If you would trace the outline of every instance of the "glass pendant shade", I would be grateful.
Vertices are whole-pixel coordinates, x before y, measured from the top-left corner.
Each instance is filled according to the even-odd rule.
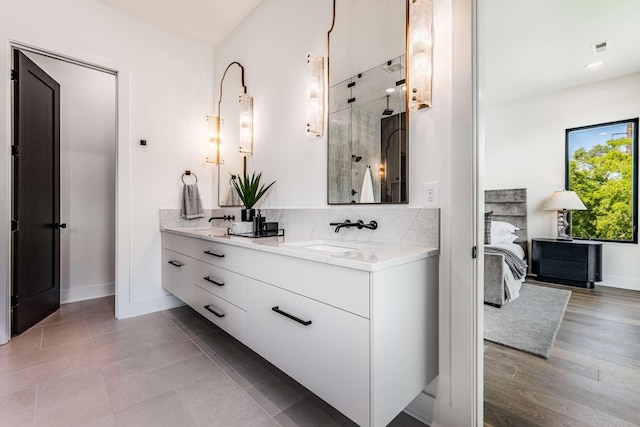
[[[240,111],[239,122],[239,153],[243,156],[251,156],[253,153],[253,98],[245,94],[239,96]]]
[[[409,7],[408,55],[409,59],[409,85],[408,102],[410,110],[417,110],[431,106],[432,100],[433,56],[433,13],[432,0],[409,0]]]
[[[221,131],[221,118],[218,116],[207,115],[208,142],[209,146],[207,151],[212,157],[206,156],[206,162],[219,165],[224,163],[221,153],[221,141],[220,137]]]
[[[319,137],[323,135],[324,121],[324,57],[318,54],[312,53],[307,54],[307,65],[309,77],[307,96],[307,135]]]

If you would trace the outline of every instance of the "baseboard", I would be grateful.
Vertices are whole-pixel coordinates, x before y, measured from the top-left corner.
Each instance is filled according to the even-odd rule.
[[[608,287],[624,289],[640,291],[640,279],[636,278],[630,278],[628,277],[605,275],[602,282],[596,282],[596,286],[606,286]]]
[[[110,283],[108,284],[95,285],[68,289],[61,289],[60,294],[60,303],[63,304],[108,296],[115,294],[115,283]]]
[[[435,404],[435,398],[427,394],[423,390],[404,410],[404,412],[431,427],[433,420],[433,416]]]
[[[631,290],[640,291],[640,279],[621,276],[606,275],[601,282],[595,282],[595,286],[604,286],[614,288]],[[534,280],[538,280],[536,275],[528,275],[526,277]]]
[[[135,317],[146,314],[152,313],[169,309],[185,305],[181,300],[172,295],[167,295],[138,301],[129,302],[126,307],[119,307],[119,314],[118,318],[121,319],[131,317]]]

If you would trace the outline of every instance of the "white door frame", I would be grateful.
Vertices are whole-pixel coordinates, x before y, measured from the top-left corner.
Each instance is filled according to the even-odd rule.
[[[115,238],[115,318],[129,317],[130,225],[130,157],[129,142],[130,124],[129,120],[130,82],[130,70],[128,65],[86,52],[69,52],[65,49],[51,50],[9,39],[2,47],[5,51],[3,56],[7,64],[12,64],[12,49],[18,49],[36,53],[79,65],[114,74],[116,78],[116,175]],[[12,266],[11,237],[9,229],[9,221],[12,217],[11,182],[11,155],[0,156],[0,163],[4,164],[4,173],[0,172],[5,184],[0,190],[0,221],[3,225],[0,229],[0,241],[5,241],[0,250],[0,272],[5,271],[0,276],[0,345],[8,342],[11,336],[11,270]],[[5,153],[10,153],[13,126],[12,105],[12,82],[10,76],[10,67],[3,67],[0,71],[0,78],[6,82],[6,132],[4,136],[4,144],[0,143],[1,150]]]

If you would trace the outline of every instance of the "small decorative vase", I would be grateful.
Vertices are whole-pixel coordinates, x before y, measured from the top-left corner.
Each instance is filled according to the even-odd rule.
[[[241,221],[244,222],[252,222],[254,218],[255,214],[255,209],[242,209],[241,212]]]

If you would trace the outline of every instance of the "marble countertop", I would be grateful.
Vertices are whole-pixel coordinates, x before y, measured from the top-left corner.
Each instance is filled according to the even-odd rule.
[[[179,227],[175,228],[167,227],[160,227],[161,232],[167,232],[235,246],[257,250],[350,268],[368,271],[379,271],[421,259],[439,255],[439,248],[423,246],[415,246],[378,242],[319,239],[315,240],[297,238],[292,236],[253,238],[238,236],[228,236],[226,228]]]

